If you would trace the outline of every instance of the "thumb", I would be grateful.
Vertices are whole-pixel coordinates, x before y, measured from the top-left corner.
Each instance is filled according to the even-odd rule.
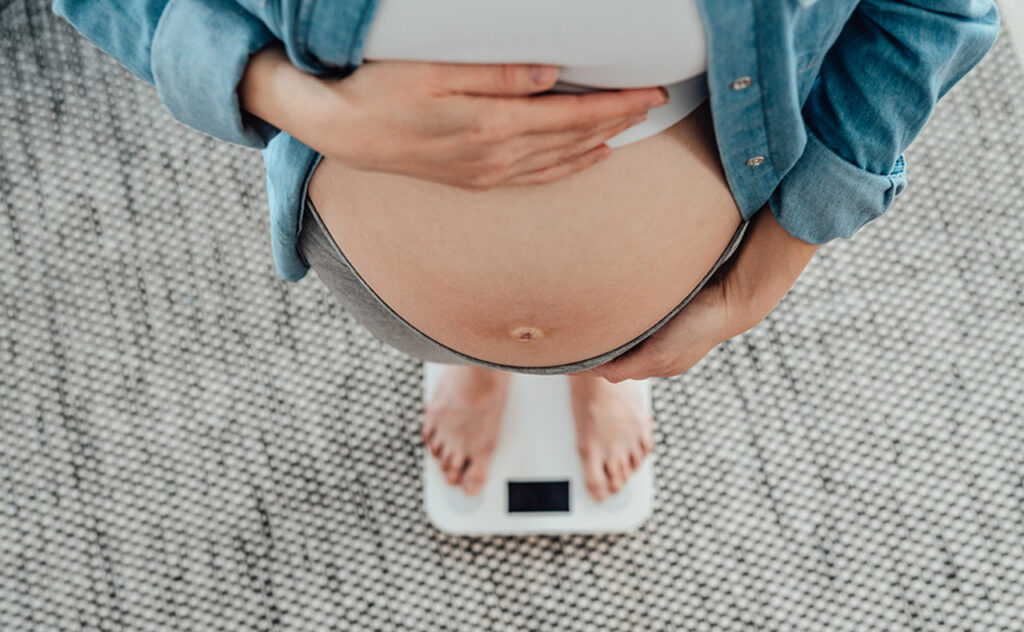
[[[559,74],[559,67],[555,65],[439,63],[435,80],[441,88],[451,92],[487,95],[527,95],[548,90],[554,85]]]

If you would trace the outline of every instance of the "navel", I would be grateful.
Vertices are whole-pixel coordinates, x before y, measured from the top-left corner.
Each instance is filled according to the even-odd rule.
[[[542,330],[536,327],[528,326],[517,326],[511,330],[510,335],[512,338],[520,341],[528,341],[540,338],[544,335]]]

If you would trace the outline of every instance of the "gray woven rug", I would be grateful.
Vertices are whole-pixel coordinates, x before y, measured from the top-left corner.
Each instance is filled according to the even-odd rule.
[[[947,95],[907,155],[910,185],[887,214],[850,239],[824,246],[780,306],[760,326],[720,346],[684,376],[654,382],[659,487],[654,516],[636,535],[453,539],[431,529],[422,510],[418,435],[421,367],[361,329],[312,273],[297,285],[277,280],[271,258],[262,167],[259,152],[221,143],[178,124],[162,109],[154,92],[36,3],[14,1],[0,7],[0,630],[70,630],[972,630],[1024,631],[1024,72],[1004,33],[989,56]]]

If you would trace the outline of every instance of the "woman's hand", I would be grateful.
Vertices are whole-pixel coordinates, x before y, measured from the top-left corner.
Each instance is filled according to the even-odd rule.
[[[780,227],[767,204],[756,213],[744,239],[735,253],[676,316],[648,338],[625,354],[593,369],[576,374],[600,376],[614,383],[627,379],[641,380],[650,377],[671,377],[684,373],[699,362],[710,350],[722,342],[752,328],[763,320],[778,304],[795,282],[819,247],[792,236]]]
[[[660,87],[581,94],[530,95],[550,89],[557,79],[558,66],[537,66],[544,71],[538,78],[527,64],[464,64],[411,61],[367,61],[344,79],[322,79],[295,69],[280,46],[264,48],[251,59],[238,90],[244,109],[283,130],[322,154],[356,169],[394,173],[441,183],[477,192],[500,186],[540,184],[579,171],[612,154],[605,141],[647,117],[647,110],[667,102],[667,93]]]

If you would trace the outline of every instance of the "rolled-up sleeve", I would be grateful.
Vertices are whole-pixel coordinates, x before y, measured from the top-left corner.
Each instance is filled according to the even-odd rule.
[[[174,118],[200,131],[225,141],[262,149],[279,132],[277,128],[241,110],[237,88],[250,56],[276,39],[265,25],[232,1],[164,0],[54,0],[53,10],[99,48],[112,56],[135,75],[155,86],[160,99]]]
[[[807,242],[820,245],[837,237],[849,238],[866,223],[886,213],[894,198],[907,187],[907,166],[903,152],[918,135],[943,95],[983,58],[999,34],[999,14],[992,0],[862,0],[826,56],[802,111],[808,141],[803,154],[782,179],[768,201],[773,214],[785,231]]]

